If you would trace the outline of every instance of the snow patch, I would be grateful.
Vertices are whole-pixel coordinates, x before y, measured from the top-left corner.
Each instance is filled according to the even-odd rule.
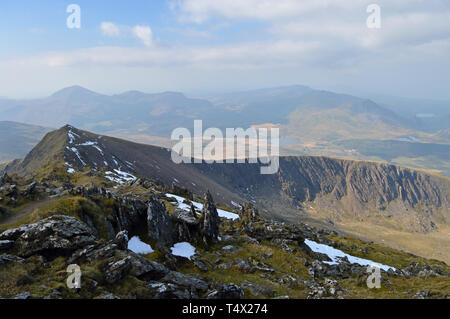
[[[182,242],[174,245],[171,249],[173,255],[178,256],[184,257],[190,259],[191,259],[191,257],[195,255],[196,251],[195,247],[193,247],[190,243],[186,242]]]
[[[305,244],[310,247],[312,251],[324,254],[328,256],[332,261],[330,262],[324,262],[332,265],[340,263],[342,258],[347,257],[350,263],[354,264],[358,264],[362,266],[372,266],[377,267],[386,271],[390,270],[388,269],[396,270],[396,268],[378,263],[365,259],[352,256],[345,253],[341,251],[327,245],[317,243],[313,241],[306,239]]]
[[[135,236],[131,238],[128,243],[128,249],[132,251],[137,254],[148,254],[154,252],[154,251],[151,246],[141,241],[141,239],[137,236]]]

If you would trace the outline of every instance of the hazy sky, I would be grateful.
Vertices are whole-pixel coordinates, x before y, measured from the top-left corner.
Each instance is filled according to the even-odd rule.
[[[450,1],[446,0],[177,0],[170,1],[142,0],[68,0],[1,0],[0,7],[0,96],[19,98],[45,96],[64,87],[77,84],[102,93],[118,93],[133,89],[149,92],[172,90],[198,94],[295,84],[302,84],[318,88],[353,93],[363,92],[442,99],[450,99]],[[70,14],[65,11],[70,4],[77,4],[81,9],[81,29],[68,29],[66,21]],[[367,8],[372,3],[381,7],[381,29],[368,29],[366,21],[369,16]]]

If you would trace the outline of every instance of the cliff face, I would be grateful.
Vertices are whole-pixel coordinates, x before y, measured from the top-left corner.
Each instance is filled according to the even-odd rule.
[[[228,165],[203,165],[198,168],[211,178],[224,181],[228,187],[250,199],[258,202],[271,201],[278,201],[281,206],[297,206],[303,203],[311,202],[330,203],[328,209],[338,211],[357,211],[384,210],[395,203],[399,203],[406,210],[419,206],[434,209],[443,209],[448,215],[449,209],[449,191],[450,180],[444,177],[436,176],[423,172],[391,165],[368,162],[334,159],[323,157],[286,157],[280,159],[280,169],[277,175],[259,175],[259,166],[254,164]]]

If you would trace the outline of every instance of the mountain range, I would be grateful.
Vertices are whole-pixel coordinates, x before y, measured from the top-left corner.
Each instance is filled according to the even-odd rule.
[[[448,110],[443,102],[416,101],[413,108],[407,113],[404,99],[379,98],[380,104],[368,99],[309,88],[305,86],[292,86],[222,94],[197,98],[190,98],[181,93],[169,92],[150,94],[134,91],[112,96],[97,93],[78,86],[66,88],[46,98],[31,100],[0,100],[0,119],[50,127],[59,127],[67,123],[83,129],[148,144],[170,147],[172,143],[169,138],[173,129],[180,127],[193,128],[194,119],[202,119],[204,127],[217,127],[223,129],[228,127],[275,126],[281,128],[281,152],[285,155],[303,155],[326,156],[364,160],[382,161],[405,166],[435,170],[444,173],[450,172],[448,157],[450,140],[448,134]],[[385,147],[395,142],[402,149],[408,149],[408,152],[399,154],[397,148]],[[433,113],[433,117],[419,117]],[[36,138],[42,137],[37,133]]]

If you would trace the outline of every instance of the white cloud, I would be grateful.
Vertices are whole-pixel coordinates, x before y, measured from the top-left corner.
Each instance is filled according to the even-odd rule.
[[[153,39],[153,33],[150,27],[148,26],[138,26],[140,25],[133,27],[133,35],[142,41],[145,46],[149,47],[152,45]]]
[[[102,32],[103,35],[110,37],[116,37],[120,35],[120,30],[118,26],[111,22],[102,22],[100,28]]]
[[[443,8],[448,7],[445,0],[398,0],[394,1],[390,0],[326,0],[229,0],[225,1],[221,0],[178,0],[172,2],[171,8],[177,12],[182,20],[198,23],[202,23],[215,17],[221,17],[229,19],[244,19],[273,20],[296,19],[319,12],[322,16],[324,12],[329,15],[340,15],[339,11],[344,10],[351,15],[365,14],[368,5],[374,3],[380,5],[382,9],[393,13],[419,9],[422,11],[434,10],[439,11]]]

